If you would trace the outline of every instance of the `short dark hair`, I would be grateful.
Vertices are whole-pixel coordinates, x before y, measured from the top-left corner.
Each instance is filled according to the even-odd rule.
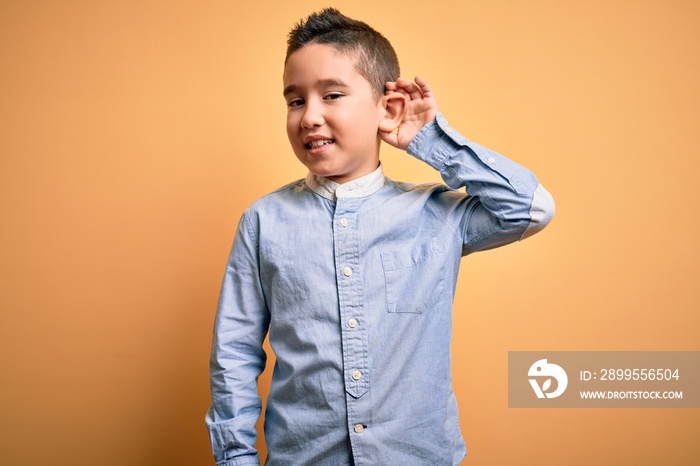
[[[336,9],[332,8],[328,8],[310,15],[296,24],[289,33],[285,61],[285,65],[293,53],[306,45],[313,43],[330,45],[340,52],[354,55],[355,61],[355,68],[370,84],[377,99],[384,95],[386,81],[395,81],[400,75],[400,69],[397,56],[391,44],[385,37],[365,23],[345,16]]]

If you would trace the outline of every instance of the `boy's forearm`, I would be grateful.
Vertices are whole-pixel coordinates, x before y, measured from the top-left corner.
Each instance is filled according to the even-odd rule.
[[[489,227],[483,217],[490,216],[491,230],[499,229],[502,237],[507,230],[509,236],[498,240],[498,244],[487,245],[491,247],[527,237],[539,231],[549,223],[555,211],[553,199],[540,183],[532,172],[497,153],[469,141],[450,126],[440,113],[435,120],[424,127],[409,144],[406,152],[427,163],[440,172],[447,185],[454,189],[465,188],[474,206],[466,221],[471,221],[472,225],[464,225],[465,231],[471,228],[473,240],[475,230],[486,231]],[[483,249],[483,245],[479,245],[475,250]]]

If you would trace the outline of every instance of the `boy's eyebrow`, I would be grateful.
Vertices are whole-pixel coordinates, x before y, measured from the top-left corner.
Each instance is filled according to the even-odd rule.
[[[338,78],[330,78],[328,79],[317,80],[315,87],[339,87],[346,88],[350,86]],[[296,92],[298,89],[298,85],[292,84],[285,87],[283,91],[283,95],[285,96],[290,93]]]

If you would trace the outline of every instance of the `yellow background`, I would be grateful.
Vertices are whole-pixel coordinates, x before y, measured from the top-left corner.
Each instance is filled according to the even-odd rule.
[[[306,173],[286,143],[281,78],[286,33],[294,21],[328,4],[315,1],[74,0],[54,1],[1,0],[0,13],[0,465],[212,465],[203,417],[208,405],[208,353],[219,285],[239,215],[254,199]],[[507,351],[512,350],[700,350],[698,313],[700,169],[700,1],[550,0],[401,1],[354,0],[334,3],[346,14],[367,21],[394,42],[405,76],[423,75],[432,84],[444,115],[465,135],[531,168],[555,197],[558,213],[546,231],[522,243],[465,259],[455,302],[454,379],[469,454],[464,465],[699,465],[700,410],[694,409],[507,409]],[[386,146],[382,155],[389,177],[417,182],[438,180],[432,169]]]

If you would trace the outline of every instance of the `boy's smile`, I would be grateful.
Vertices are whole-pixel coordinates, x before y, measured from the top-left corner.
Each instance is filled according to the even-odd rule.
[[[288,106],[287,119],[287,132],[290,143],[298,159],[314,174],[329,178],[339,183],[350,181],[370,173],[378,167],[380,139],[378,135],[379,123],[386,113],[382,100],[376,98],[368,81],[356,71],[354,54],[339,52],[330,45],[311,43],[294,52],[288,59],[283,76],[284,96]]]

